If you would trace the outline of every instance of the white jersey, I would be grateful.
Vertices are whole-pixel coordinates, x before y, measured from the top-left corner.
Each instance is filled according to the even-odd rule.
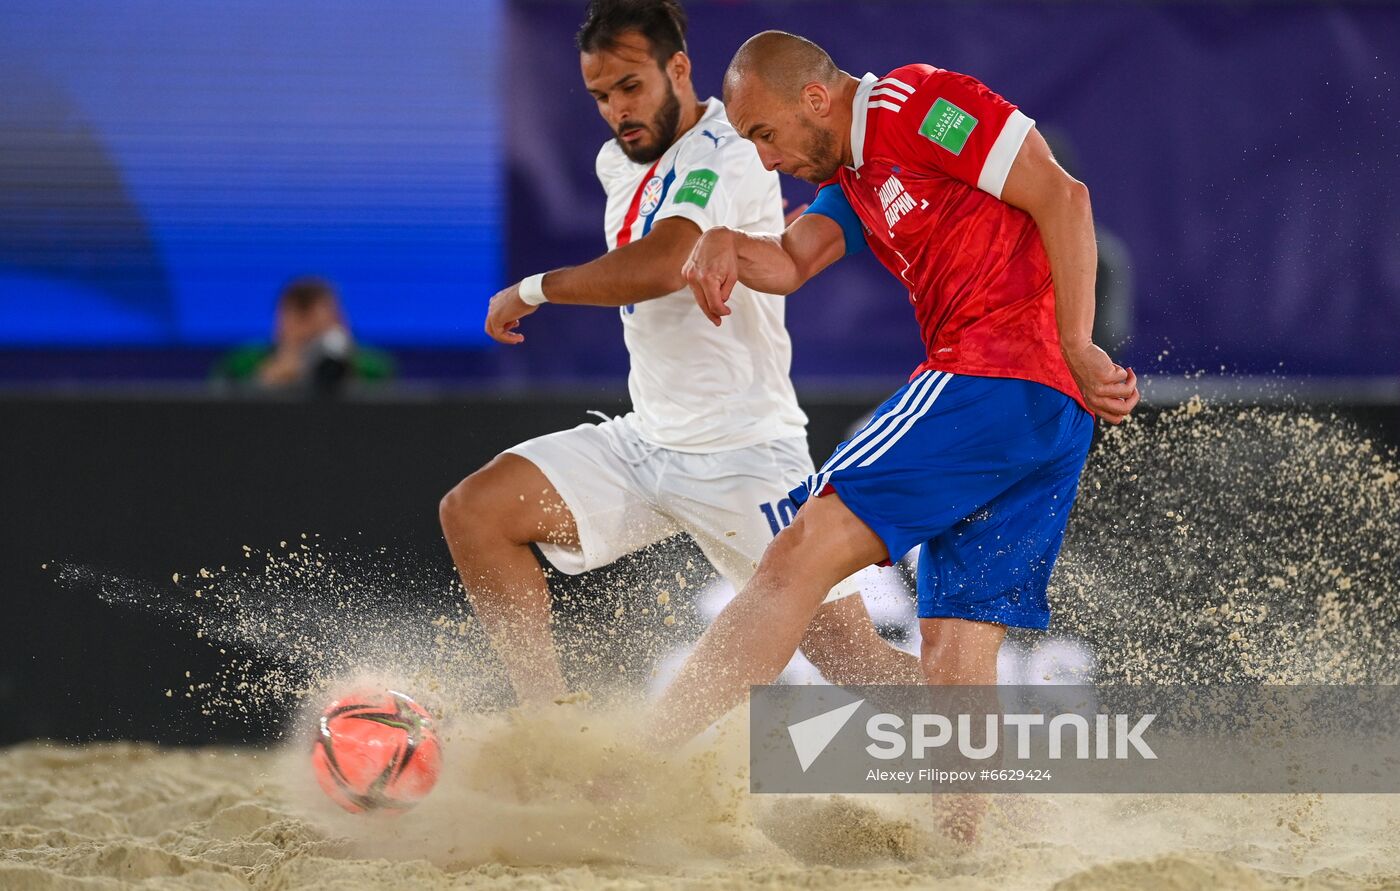
[[[785,298],[752,291],[740,283],[734,289],[723,325],[715,328],[704,316],[689,289],[619,308],[630,358],[629,389],[634,410],[631,420],[646,440],[675,451],[705,453],[742,448],[766,441],[805,435],[806,418],[797,403],[790,377],[791,345],[784,323]],[[777,172],[765,170],[754,147],[733,130],[718,99],[711,97],[703,116],[652,165],[633,163],[611,139],[599,152],[595,169],[607,193],[606,236],[609,251],[643,237],[661,220],[679,216],[692,221],[703,231],[719,225],[766,234],[779,232],[785,227]]]

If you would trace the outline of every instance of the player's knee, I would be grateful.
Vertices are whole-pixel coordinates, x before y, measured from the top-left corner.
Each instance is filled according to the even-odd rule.
[[[935,631],[922,633],[920,652],[920,659],[925,673],[929,675],[946,674],[956,674],[969,660],[971,655],[963,642],[958,640],[956,635],[935,625]]]
[[[792,525],[781,531],[764,552],[758,571],[766,578],[780,582],[789,589],[809,587],[807,583],[820,581],[821,575],[820,568],[810,557],[810,535],[800,526],[797,520]]]
[[[763,562],[768,571],[786,579],[799,579],[819,585],[823,594],[853,571],[848,556],[833,538],[835,531],[818,520],[813,520],[810,514],[799,513],[792,523],[777,536],[765,552]]]
[[[440,524],[445,534],[451,539],[459,537],[465,525],[466,518],[470,516],[470,493],[467,478],[456,485],[441,498],[438,511]]]
[[[946,648],[946,644],[935,635],[923,634],[920,644],[920,662],[926,674],[938,666]]]
[[[770,545],[765,554],[765,560],[771,556],[775,561],[785,564],[810,565],[820,562],[821,554],[820,540],[822,532],[818,524],[813,523],[809,518],[799,513],[792,523],[781,531]]]
[[[439,518],[444,533],[450,540],[460,542],[486,535],[499,528],[499,508],[493,502],[497,500],[492,493],[494,487],[490,479],[490,464],[463,479],[441,499],[439,506]]]
[[[800,556],[801,544],[803,533],[801,529],[797,527],[797,520],[794,523],[780,531],[764,552],[762,563],[772,566],[785,564]]]
[[[927,681],[934,684],[996,684],[996,663],[1002,631],[1001,626],[952,620],[951,622],[926,622],[921,636],[920,661]]]

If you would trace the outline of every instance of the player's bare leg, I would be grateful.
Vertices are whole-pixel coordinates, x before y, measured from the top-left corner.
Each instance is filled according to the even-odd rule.
[[[750,685],[772,683],[795,653],[827,591],[852,572],[886,558],[884,543],[832,494],[806,502],[790,526],[781,532],[767,549],[754,575],[710,626],[659,702],[656,741],[666,747],[693,737],[744,698]]]
[[[927,618],[920,620],[921,642],[921,660],[924,676],[930,685],[996,686],[997,681],[997,656],[1006,632],[1004,625],[953,618]]]
[[[520,703],[549,701],[568,693],[551,632],[551,602],[544,574],[529,545],[533,541],[575,546],[579,539],[574,518],[544,474],[530,460],[505,452],[461,482],[442,499],[439,512],[444,535],[476,615],[502,661]]]
[[[822,604],[805,633],[800,646],[803,653],[830,683],[846,685],[909,685],[924,683],[925,675],[919,658],[895,647],[880,636],[870,616],[863,598],[857,594]]]
[[[920,619],[922,665],[929,684],[975,686],[991,690],[997,684],[997,656],[1006,632],[1004,625],[953,618]],[[989,804],[987,796],[976,794],[943,794],[934,796],[934,807],[944,830],[950,837],[966,845],[975,841],[981,823]],[[968,703],[968,708],[977,711],[996,709],[994,694],[978,703]]]

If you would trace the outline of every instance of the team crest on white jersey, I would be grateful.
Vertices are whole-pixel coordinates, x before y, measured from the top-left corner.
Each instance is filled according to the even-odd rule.
[[[639,207],[639,216],[649,216],[656,210],[662,200],[663,180],[661,176],[654,176],[643,186]]]

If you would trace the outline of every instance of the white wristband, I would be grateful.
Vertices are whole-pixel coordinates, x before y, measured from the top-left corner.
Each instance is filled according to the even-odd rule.
[[[522,301],[531,306],[537,306],[547,301],[542,285],[545,274],[541,273],[529,276],[520,282],[518,290]]]

